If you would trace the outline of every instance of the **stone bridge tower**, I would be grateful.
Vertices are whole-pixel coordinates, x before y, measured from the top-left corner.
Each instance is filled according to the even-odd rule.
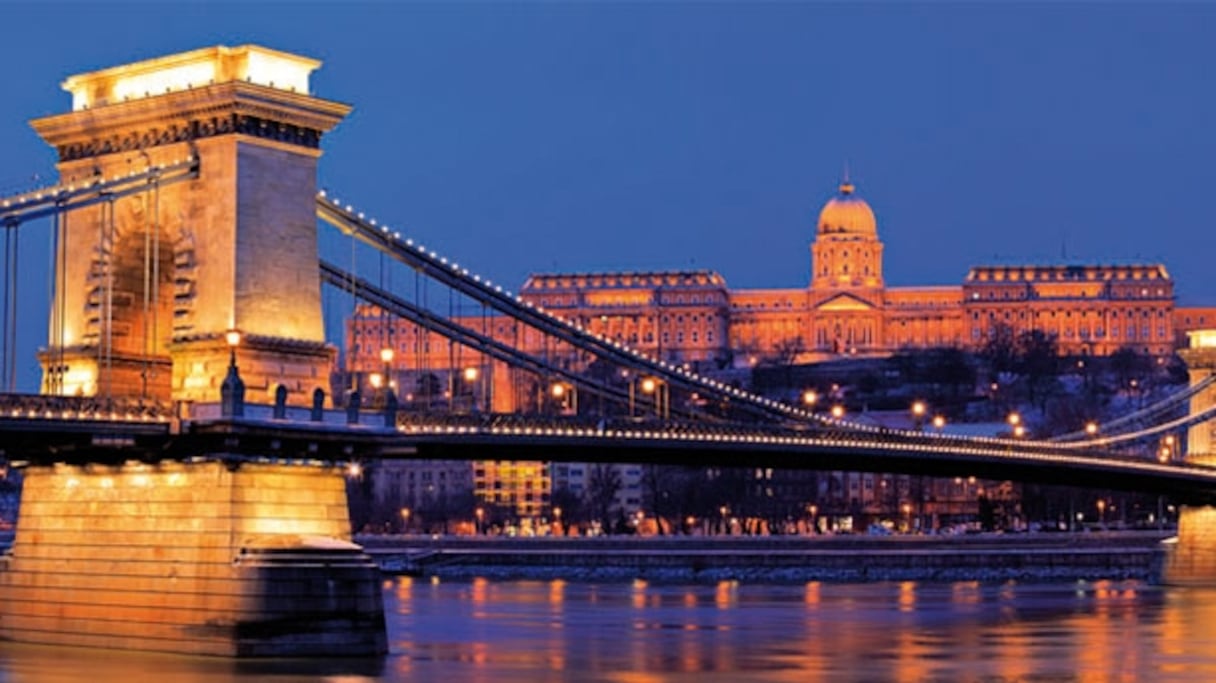
[[[1179,513],[1177,542],[1170,555],[1165,570],[1165,580],[1172,584],[1216,586],[1216,506],[1185,506]],[[1189,347],[1178,352],[1188,367],[1191,387],[1216,374],[1216,329],[1191,332]],[[1186,443],[1186,462],[1216,467],[1216,421],[1195,424],[1188,431]],[[1207,410],[1216,404],[1216,383],[1194,395],[1190,401],[1189,412],[1193,414]]]
[[[293,403],[305,403],[315,387],[328,388],[333,349],[324,344],[314,206],[320,138],[350,112],[349,106],[311,96],[308,79],[319,61],[249,45],[208,48],[70,77],[62,85],[72,96],[72,112],[33,120],[32,127],[58,151],[60,180],[66,184],[131,173],[193,157],[199,162],[196,179],[170,184],[149,183],[146,191],[70,212],[58,222],[58,252],[49,341],[41,357],[44,393],[215,402],[229,361],[228,331],[241,333],[235,356],[251,397],[286,385]]]

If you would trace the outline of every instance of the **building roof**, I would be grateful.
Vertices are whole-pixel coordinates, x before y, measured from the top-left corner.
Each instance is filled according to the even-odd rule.
[[[821,210],[818,222],[818,235],[828,235],[855,236],[877,238],[876,218],[868,203],[855,194],[855,186],[846,180],[839,187],[839,193],[828,201]]]
[[[670,271],[570,273],[536,273],[529,275],[521,289],[522,293],[544,291],[578,291],[590,289],[635,288],[639,287],[701,289],[721,289],[726,287],[725,279],[718,272],[707,270],[674,270]]]
[[[985,265],[975,266],[970,269],[966,278],[966,283],[983,282],[1023,282],[1078,281],[1136,280],[1171,280],[1168,272],[1163,264],[1128,264],[1124,265],[1074,264],[1052,265],[1027,264],[1025,265]]]

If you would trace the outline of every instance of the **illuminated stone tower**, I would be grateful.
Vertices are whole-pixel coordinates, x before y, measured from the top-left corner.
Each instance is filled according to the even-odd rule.
[[[42,355],[44,393],[207,401],[215,401],[230,358],[224,335],[232,329],[241,332],[236,358],[250,395],[285,385],[293,403],[304,403],[315,387],[327,387],[333,350],[324,343],[318,272],[314,202],[320,138],[350,112],[350,106],[310,96],[309,77],[319,61],[251,45],[208,48],[70,77],[62,85],[73,97],[72,112],[33,120],[33,128],[59,152],[58,170],[64,184],[134,172],[196,156],[199,170],[195,180],[162,186],[152,181],[146,191],[74,211],[60,220],[54,301],[48,347]]]
[[[1183,585],[1216,586],[1216,507],[1206,505],[1184,507],[1179,510],[1177,543],[1173,547],[1166,566],[1164,579],[1169,583]],[[1191,387],[1216,374],[1216,330],[1198,330],[1190,333],[1190,346],[1178,352],[1188,367]],[[1186,448],[1186,462],[1206,466],[1216,466],[1216,424],[1210,421],[1191,426],[1188,430]],[[1216,386],[1210,386],[1190,398],[1189,413],[1194,414],[1210,409],[1216,403]]]

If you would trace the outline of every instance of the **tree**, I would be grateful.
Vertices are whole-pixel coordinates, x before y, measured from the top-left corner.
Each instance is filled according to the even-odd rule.
[[[1012,328],[1008,325],[999,323],[990,327],[979,352],[979,357],[983,359],[989,370],[991,381],[997,381],[1001,374],[1013,371],[1016,363],[1017,354],[1015,338]]]
[[[1016,347],[1017,355],[1016,372],[1024,378],[1028,394],[1027,398],[1031,404],[1044,400],[1049,386],[1054,383],[1058,375],[1059,361],[1058,344],[1055,335],[1050,335],[1038,330],[1029,330],[1018,335]]]
[[[587,498],[594,515],[599,519],[602,529],[607,530],[612,528],[611,514],[618,494],[624,485],[619,471],[614,465],[596,464],[591,467],[588,483]]]
[[[560,518],[555,511],[554,516],[559,526],[559,533],[563,536],[567,535],[570,524],[581,524],[587,521],[586,505],[583,497],[567,487],[564,486],[553,491],[550,501],[552,510],[561,510]]]
[[[1150,359],[1131,346],[1123,346],[1110,355],[1108,359],[1108,365],[1116,380],[1117,390],[1126,390],[1133,379],[1139,379],[1148,373],[1152,366]]]

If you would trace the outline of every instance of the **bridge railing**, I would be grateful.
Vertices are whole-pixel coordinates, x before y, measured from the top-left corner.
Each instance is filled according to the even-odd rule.
[[[173,405],[146,399],[64,396],[34,394],[0,394],[0,419],[115,421],[144,421],[167,422],[172,420],[176,413]]]

